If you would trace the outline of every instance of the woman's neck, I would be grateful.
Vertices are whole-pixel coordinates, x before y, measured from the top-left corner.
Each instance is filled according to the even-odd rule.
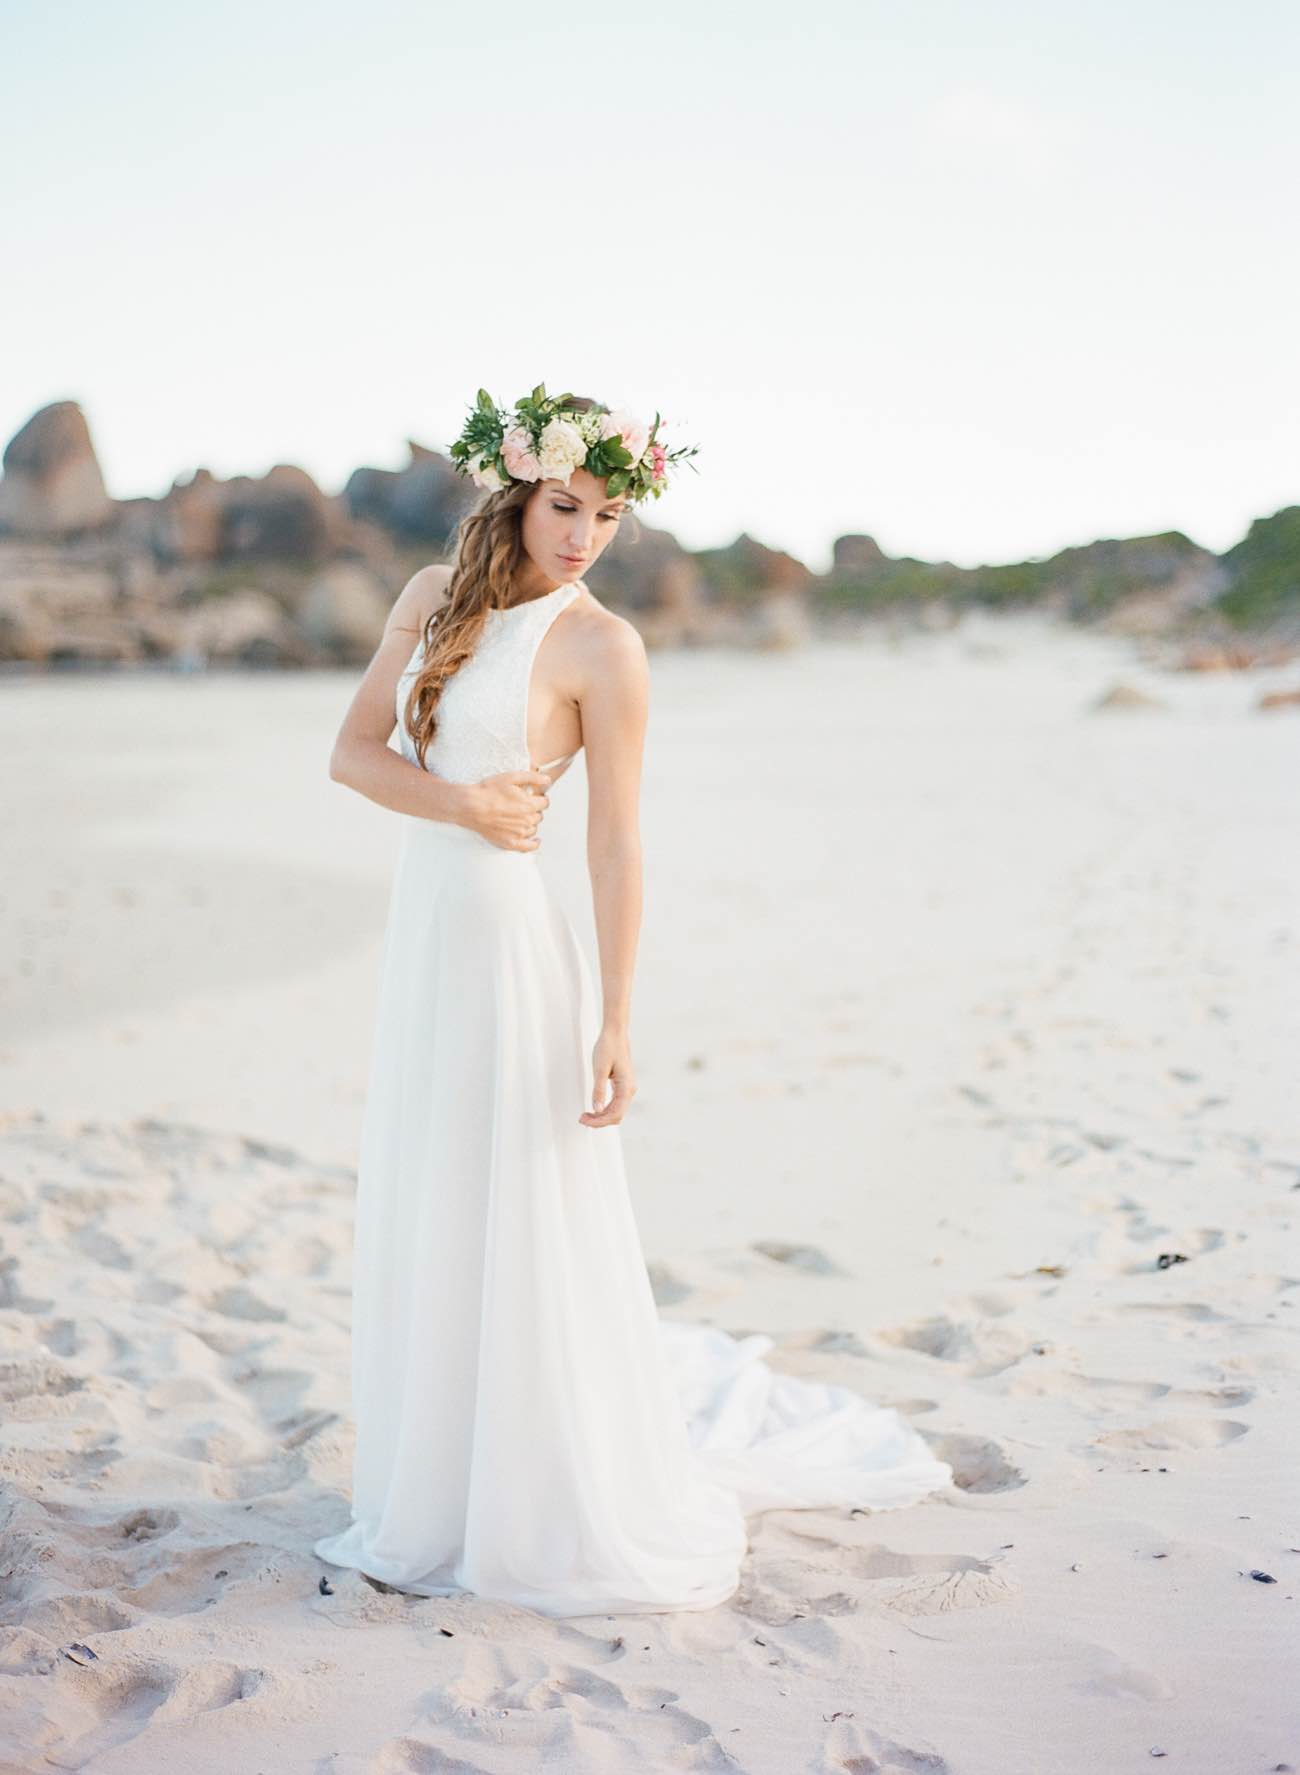
[[[518,571],[512,579],[512,591],[509,607],[532,601],[548,595],[566,582],[547,578],[530,562],[527,569]]]

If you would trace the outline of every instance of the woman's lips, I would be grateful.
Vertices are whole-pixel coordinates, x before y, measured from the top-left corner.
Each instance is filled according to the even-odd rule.
[[[573,565],[580,565],[584,564],[585,557],[576,557],[562,554],[559,558]]]

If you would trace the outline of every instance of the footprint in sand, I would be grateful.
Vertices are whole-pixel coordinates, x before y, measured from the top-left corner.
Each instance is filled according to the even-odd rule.
[[[1191,1301],[1148,1300],[1116,1303],[1120,1309],[1127,1312],[1148,1314],[1190,1321],[1227,1323],[1231,1316],[1219,1312],[1206,1303]]]
[[[241,1285],[234,1285],[221,1290],[209,1297],[205,1303],[208,1309],[227,1317],[254,1322],[284,1322],[288,1316],[285,1310],[263,1300],[253,1291]]]
[[[121,1516],[102,1521],[87,1518],[82,1506],[51,1499],[42,1501],[42,1509],[50,1516],[60,1519],[60,1535],[85,1547],[112,1553],[126,1544],[138,1544],[160,1539],[180,1526],[183,1519],[177,1510],[160,1506],[134,1509]]]
[[[676,1305],[688,1299],[696,1291],[691,1285],[680,1278],[666,1265],[656,1262],[649,1262],[647,1268],[655,1303],[660,1306]]]
[[[1223,1229],[1213,1226],[1178,1231],[1163,1223],[1153,1223],[1138,1207],[1126,1205],[1120,1212],[1125,1222],[1125,1235],[1132,1243],[1146,1246],[1157,1245],[1160,1249],[1153,1255],[1145,1256],[1139,1261],[1118,1266],[1118,1274],[1144,1274],[1161,1267],[1158,1260],[1161,1253],[1177,1253],[1190,1261],[1223,1247],[1228,1236]]]
[[[480,1762],[447,1756],[442,1749],[408,1736],[390,1739],[372,1756],[355,1766],[359,1775],[491,1775],[490,1765]]]
[[[927,1616],[1009,1602],[1019,1593],[1019,1586],[992,1563],[966,1554],[904,1555],[882,1545],[854,1546],[829,1538],[801,1534],[794,1538],[805,1544],[795,1557],[756,1553],[734,1606],[743,1614],[774,1629],[799,1620],[831,1620],[880,1607],[905,1616]],[[809,1551],[810,1546],[826,1550],[820,1559]]]
[[[899,1551],[878,1536],[871,1512],[852,1511],[847,1519],[830,1512],[768,1512],[754,1540],[735,1605],[739,1612],[776,1629],[796,1621],[819,1622],[832,1631],[835,1618],[881,1608],[914,1617],[1006,1602],[1020,1589],[1002,1566],[1002,1556],[984,1558],[961,1552],[915,1553]],[[805,1628],[801,1627],[797,1650],[801,1658],[809,1652]],[[843,1647],[834,1644],[820,1648],[833,1663]],[[784,1651],[779,1637],[772,1643],[776,1652]]]
[[[84,1378],[71,1374],[52,1358],[37,1358],[33,1360],[19,1360],[0,1363],[0,1400],[10,1405],[61,1397],[84,1390],[87,1384]]]
[[[1078,1646],[1093,1667],[1089,1672],[1076,1678],[1074,1686],[1079,1693],[1118,1699],[1155,1702],[1173,1700],[1178,1694],[1178,1686],[1163,1675],[1132,1664],[1119,1654],[1083,1640]]]
[[[869,1358],[870,1352],[856,1333],[843,1329],[815,1328],[807,1331],[787,1334],[778,1339],[778,1347],[782,1353],[806,1351],[827,1354],[849,1355],[865,1359]]]
[[[511,1739],[529,1766],[546,1766],[546,1751],[564,1751],[574,1769],[605,1766],[612,1739],[630,1754],[635,1749],[637,1767],[711,1766],[710,1758],[723,1767],[722,1749],[709,1724],[679,1705],[679,1694],[662,1686],[629,1680],[620,1682],[589,1669],[517,1645],[467,1644],[461,1673],[434,1695],[425,1723],[459,1739],[480,1739],[485,1724],[510,1716]],[[455,1768],[454,1760],[432,1767]]]
[[[78,1718],[92,1717],[94,1722],[75,1737],[56,1743],[47,1739],[42,1746],[49,1766],[73,1769],[93,1768],[114,1750],[146,1737],[155,1720],[170,1733],[182,1722],[251,1697],[263,1688],[266,1672],[218,1660],[180,1669],[159,1658],[137,1657],[132,1663],[118,1666],[99,1662],[83,1667],[64,1660],[59,1686],[76,1691]],[[152,1766],[152,1758],[146,1755],[138,1767]]]
[[[816,1761],[808,1765],[809,1775],[950,1775],[951,1766],[944,1757],[935,1752],[917,1750],[878,1733],[851,1717],[835,1718],[833,1709],[830,1725]]]
[[[898,1327],[885,1329],[878,1334],[883,1341],[956,1366],[973,1378],[1001,1373],[1017,1363],[1036,1348],[1029,1336],[1013,1327],[988,1324],[982,1317],[972,1321],[960,1321],[943,1314]]]
[[[1149,1425],[1103,1432],[1092,1439],[1095,1443],[1115,1448],[1143,1451],[1193,1450],[1219,1447],[1236,1440],[1248,1433],[1250,1426],[1237,1420],[1222,1418],[1171,1417]]]
[[[48,1644],[62,1644],[128,1630],[138,1625],[140,1618],[137,1611],[104,1594],[76,1594],[70,1591],[57,1597],[44,1598],[28,1606],[21,1601],[22,1589],[11,1577],[6,1615],[8,1625],[20,1620],[24,1629],[40,1636]],[[6,1544],[4,1556],[6,1566],[13,1562],[13,1549]]]
[[[1018,1489],[1027,1483],[1027,1476],[1010,1461],[996,1442],[974,1434],[951,1432],[934,1439],[934,1454],[952,1467],[954,1484],[960,1490],[974,1494],[1001,1493]]]
[[[810,1245],[790,1243],[776,1240],[760,1240],[751,1242],[750,1248],[773,1261],[814,1275],[825,1276],[843,1276],[849,1273],[818,1248]]]
[[[1024,1397],[1059,1398],[1070,1401],[1081,1395],[1089,1408],[1098,1406],[1131,1409],[1137,1405],[1159,1402],[1223,1409],[1241,1408],[1254,1398],[1254,1390],[1248,1386],[1230,1384],[1201,1388],[1180,1388],[1169,1383],[1121,1377],[1094,1376],[1062,1369],[1041,1369],[1028,1372],[1011,1380],[1006,1389],[1009,1394]]]

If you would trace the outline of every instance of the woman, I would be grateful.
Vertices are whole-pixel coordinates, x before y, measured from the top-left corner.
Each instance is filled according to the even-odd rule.
[[[649,671],[639,632],[597,602],[582,577],[608,545],[631,505],[664,492],[668,468],[696,452],[663,448],[661,426],[540,385],[508,412],[481,391],[451,458],[485,493],[461,526],[453,566],[423,568],[403,589],[335,743],[331,776],[406,817],[392,893],[359,1162],[353,1276],[353,1405],[357,1432],[350,1525],[313,1543],[320,1557],[422,1596],[467,1591],[555,1616],[710,1608],[737,1590],[748,1514],[777,1505],[899,1507],[951,1483],[951,1471],[900,1418],[845,1388],[775,1375],[760,1359],[773,1340],[658,1319],[627,1190],[618,1126],[636,1089],[628,1035],[641,888],[637,810]],[[547,888],[535,858],[550,785],[581,748],[587,754],[589,862],[600,960],[600,998],[569,919]],[[388,748],[396,714],[401,755]]]

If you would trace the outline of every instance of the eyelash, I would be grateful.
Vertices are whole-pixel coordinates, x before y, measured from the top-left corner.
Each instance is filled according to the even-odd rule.
[[[552,508],[557,511],[567,513],[578,509],[572,506],[563,506],[553,501]],[[606,521],[617,524],[620,520],[619,515],[607,513],[601,513],[601,517]]]

